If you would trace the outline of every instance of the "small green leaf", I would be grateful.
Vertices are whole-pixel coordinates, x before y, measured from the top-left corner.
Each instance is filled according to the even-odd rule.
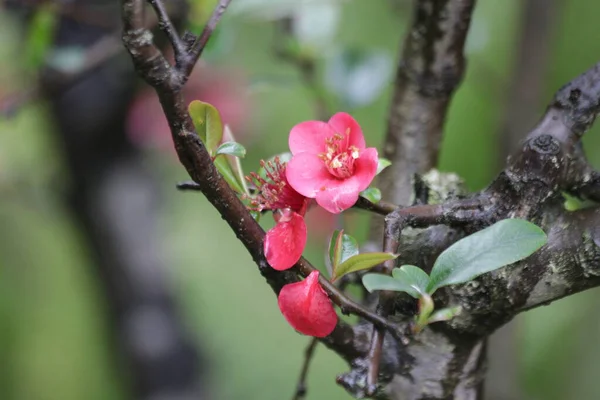
[[[414,298],[418,298],[419,294],[413,287],[390,276],[381,274],[369,273],[362,276],[362,282],[365,288],[370,292],[377,290],[381,290],[405,292]]]
[[[216,155],[229,155],[241,158],[245,157],[246,153],[246,149],[240,144],[236,142],[225,142],[218,147],[216,151]]]
[[[208,150],[211,156],[215,156],[215,151],[222,139],[223,133],[223,124],[218,110],[210,104],[198,100],[194,100],[189,105],[188,110],[194,124],[196,131]]]
[[[378,159],[378,164],[376,174],[377,175],[381,172],[386,168],[392,164],[390,160],[380,157]]]
[[[420,268],[412,265],[403,265],[402,267],[393,269],[392,274],[393,278],[402,282],[413,288],[421,297],[426,291],[430,279],[427,273]]]
[[[355,255],[344,261],[336,267],[334,267],[332,278],[333,281],[349,273],[371,268],[387,260],[395,259],[398,255],[390,253],[376,252],[371,253],[366,253]]]
[[[454,306],[456,307],[444,308],[436,311],[427,319],[427,324],[429,324],[437,322],[448,321],[455,317],[455,316],[459,315],[462,310],[460,306]]]
[[[226,157],[233,173],[236,177],[238,182],[243,189],[243,194],[249,195],[250,193],[248,189],[247,183],[245,179],[245,175],[241,163],[240,158],[233,155],[226,155]],[[235,139],[231,130],[228,125],[225,125],[223,132],[223,141],[228,142],[235,142]]]
[[[519,219],[506,219],[496,223],[489,227],[464,238],[452,245],[441,254],[436,261],[430,275],[430,282],[426,291],[432,293],[439,288],[448,285],[462,283],[469,281],[480,275],[521,260],[529,256],[545,244],[547,240],[546,235],[541,228],[525,220]]]
[[[343,234],[343,230],[335,230],[332,235],[330,241],[328,250],[329,258],[332,268],[336,266],[340,263],[339,258],[340,253],[339,249],[341,249]]]
[[[367,189],[361,192],[360,191],[360,196],[368,200],[372,203],[378,203],[381,199],[381,191],[377,188],[367,188]]]
[[[215,166],[224,179],[229,185],[233,190],[240,194],[246,193],[245,189],[240,183],[236,175],[233,171],[228,161],[225,157],[217,157],[214,161]]]
[[[343,230],[335,230],[332,236],[329,247],[329,255],[332,267],[334,271],[341,263],[354,256],[359,254],[359,249],[357,241],[351,236],[343,233]]]
[[[598,204],[593,201],[586,199],[581,199],[575,196],[573,196],[566,192],[561,192],[565,200],[564,205],[565,210],[570,211],[574,211],[578,210],[592,207]]]

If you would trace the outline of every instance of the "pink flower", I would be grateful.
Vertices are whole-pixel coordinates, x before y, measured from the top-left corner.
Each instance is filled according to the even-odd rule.
[[[307,230],[304,218],[309,200],[294,190],[288,183],[286,177],[286,164],[281,162],[277,156],[274,161],[266,163],[262,160],[261,165],[266,172],[266,179],[253,172],[247,180],[256,186],[258,193],[251,201],[251,208],[257,211],[272,210],[277,224],[267,232],[264,242],[264,254],[270,266],[277,270],[285,270],[291,268],[300,258],[305,247],[307,239]]]
[[[335,329],[338,317],[329,298],[318,282],[319,278],[319,271],[313,271],[306,279],[300,282],[289,284],[284,286],[279,293],[278,302],[279,307],[283,315],[291,326],[302,334],[318,337],[324,337],[328,335]]]
[[[319,205],[332,213],[338,213],[353,206],[358,199],[359,193],[369,187],[376,174],[378,162],[378,154],[376,148],[365,148],[365,140],[361,129],[357,122],[347,113],[337,113],[327,123],[319,121],[308,121],[300,123],[292,128],[289,138],[289,146],[293,156],[288,165],[286,174],[289,184],[299,193],[309,198],[315,198]]]

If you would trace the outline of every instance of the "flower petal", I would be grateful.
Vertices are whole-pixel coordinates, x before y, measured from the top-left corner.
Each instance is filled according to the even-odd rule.
[[[300,259],[306,244],[307,238],[307,229],[303,217],[296,213],[291,213],[284,222],[277,223],[274,227],[267,232],[264,242],[264,252],[269,265],[275,269],[281,271],[291,268]]]
[[[324,162],[315,154],[305,152],[294,155],[288,163],[286,170],[286,178],[291,187],[299,193],[309,198],[314,198],[321,189],[329,186],[337,180],[329,172]]]
[[[314,154],[319,154],[326,151],[325,144],[326,139],[333,136],[335,133],[330,125],[321,121],[306,121],[296,125],[290,130],[289,143],[290,150],[293,155],[304,152],[308,152]]]
[[[375,177],[377,172],[378,162],[378,153],[376,148],[367,148],[360,152],[359,158],[355,161],[353,178],[357,179],[359,192],[367,189]]]
[[[359,180],[353,176],[345,180],[338,180],[327,186],[325,190],[319,191],[316,195],[316,200],[319,205],[331,213],[337,214],[352,207],[358,199],[360,190],[359,189]]]
[[[350,146],[354,146],[361,150],[365,149],[366,144],[362,130],[358,122],[353,117],[348,114],[340,111],[331,117],[328,123],[336,133],[339,133],[345,136],[346,131],[349,129],[349,137],[344,148],[345,149]]]
[[[318,337],[324,337],[328,335],[335,329],[338,317],[329,298],[321,287],[318,281],[319,275],[319,271],[313,271],[306,279],[300,282],[289,284],[284,286],[279,293],[278,302],[279,307],[283,315],[291,326],[302,334]]]

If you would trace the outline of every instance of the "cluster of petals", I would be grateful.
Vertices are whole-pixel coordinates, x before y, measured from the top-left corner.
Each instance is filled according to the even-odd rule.
[[[289,145],[292,155],[286,170],[286,176],[289,183],[297,192],[309,198],[314,198],[319,205],[331,213],[337,214],[353,206],[358,199],[360,192],[368,188],[377,173],[378,155],[376,148],[366,148],[364,136],[361,127],[348,113],[336,113],[328,122],[316,121],[305,121],[293,127],[289,137]]]
[[[258,194],[252,199],[252,208],[258,211],[272,210],[277,224],[267,232],[264,242],[264,253],[269,264],[276,270],[285,270],[292,267],[300,258],[306,244],[307,232],[304,218],[310,199],[315,199],[317,203],[327,211],[336,214],[353,206],[358,199],[359,193],[369,186],[377,172],[378,156],[376,148],[366,148],[363,132],[359,125],[348,113],[337,113],[328,122],[316,121],[307,121],[294,126],[290,133],[289,142],[292,158],[286,165],[276,158],[273,162],[262,163],[266,177],[253,174],[248,178],[257,188]],[[337,315],[330,300],[319,283],[319,272],[315,271],[302,281],[284,286],[280,291],[278,304],[282,313],[290,325],[303,334],[318,337],[328,336],[334,329],[337,323]]]
[[[295,191],[288,183],[286,177],[286,165],[277,157],[272,161],[261,163],[266,176],[262,177],[255,173],[246,178],[256,186],[258,192],[251,202],[251,207],[257,211],[272,210],[276,225],[267,232],[264,242],[264,250],[265,256],[270,266],[279,271],[289,269],[300,259],[307,240],[307,229],[304,218],[308,205],[309,199]]]

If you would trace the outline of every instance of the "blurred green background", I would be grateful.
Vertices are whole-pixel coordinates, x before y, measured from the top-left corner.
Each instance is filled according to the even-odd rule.
[[[105,305],[100,289],[88,267],[89,255],[58,194],[65,181],[61,155],[49,133],[52,129],[43,103],[34,102],[23,107],[16,115],[0,120],[0,399],[28,400],[125,399],[127,393],[113,364]],[[292,396],[307,339],[294,332],[280,315],[275,297],[234,235],[201,195],[176,192],[173,184],[188,177],[170,151],[147,150],[147,160],[162,189],[161,236],[173,284],[195,339],[209,354],[215,399],[285,399]],[[317,58],[319,75],[334,110],[350,110],[362,126],[369,144],[378,146],[384,135],[393,74],[399,46],[410,18],[411,3],[407,1],[356,0],[336,2],[336,15],[314,20],[301,42],[304,51]],[[525,0],[479,0],[467,44],[468,71],[453,101],[442,148],[440,169],[459,173],[473,191],[485,187],[502,166],[497,152],[503,139],[499,127],[505,111],[520,33],[519,22]],[[239,135],[249,154],[243,163],[248,172],[258,165],[258,160],[286,150],[288,130],[297,122],[315,118],[313,93],[304,86],[296,68],[273,54],[274,24],[264,14],[266,2],[285,10],[287,1],[233,0],[238,3],[226,16],[206,60],[215,68],[232,68],[243,74],[246,84],[239,96],[251,105]],[[518,317],[516,328],[518,365],[513,368],[525,400],[599,399],[600,319],[595,311],[600,302],[599,291],[591,290]],[[557,18],[551,29],[549,63],[543,71],[544,93],[539,104],[533,106],[541,113],[554,90],[600,59],[600,1],[558,1]],[[4,11],[0,17],[0,95],[29,86],[32,75],[23,72],[26,62],[16,21]],[[348,368],[334,353],[320,346],[310,372],[308,399],[345,399],[350,397],[335,382],[335,376]],[[337,62],[342,52],[359,68],[364,60],[367,64],[362,72],[367,83],[352,94]],[[600,128],[596,128],[585,137],[587,154],[600,167]],[[315,239],[306,254],[318,264],[324,243]],[[354,235],[365,238],[364,217],[351,227]],[[361,89],[375,87],[371,98],[361,98]],[[345,78],[358,82],[357,74]]]

